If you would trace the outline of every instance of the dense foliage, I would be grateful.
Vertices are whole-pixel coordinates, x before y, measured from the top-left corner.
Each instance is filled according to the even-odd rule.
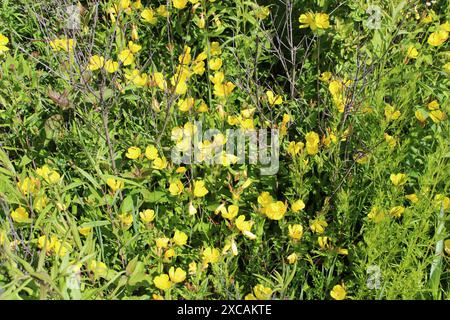
[[[66,0],[2,0],[0,6],[0,299],[440,299],[449,299],[449,200],[450,174],[449,93],[450,53],[447,46],[450,29],[449,1],[378,0],[368,6],[367,1],[307,0],[250,1],[238,0],[114,0],[74,2]],[[231,153],[211,151],[227,144],[230,130],[279,130],[279,170],[265,175],[261,163],[243,162]],[[197,133],[199,122],[204,130],[215,128],[217,133],[198,142],[197,163],[177,163],[172,151],[187,151]],[[274,152],[273,137],[267,151]],[[217,161],[208,163],[212,153]]]

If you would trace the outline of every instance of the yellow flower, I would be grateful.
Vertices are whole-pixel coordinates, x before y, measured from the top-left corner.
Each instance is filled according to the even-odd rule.
[[[412,203],[417,203],[419,200],[418,196],[415,193],[411,194],[405,195],[405,198],[411,202]]]
[[[131,214],[122,214],[118,216],[120,217],[119,218],[122,228],[126,230],[127,229],[133,224],[133,215]]]
[[[21,223],[25,223],[30,222],[29,215],[25,208],[21,207],[20,207],[15,210],[11,212],[11,218],[16,222]]]
[[[305,137],[306,143],[306,149],[308,154],[310,155],[314,155],[318,153],[319,149],[319,140],[320,142],[319,136],[318,134],[312,131],[312,132],[307,133]]]
[[[182,182],[178,179],[179,180],[172,181],[169,186],[169,191],[172,196],[176,196],[182,193],[184,189],[184,186]]]
[[[367,217],[368,217],[369,220],[373,220],[376,223],[378,223],[382,221],[385,217],[385,215],[383,211],[377,207],[376,206],[372,208]]]
[[[319,76],[319,80],[323,81],[324,82],[329,82],[330,78],[331,80],[332,74],[332,73],[328,71],[321,73],[320,78]]]
[[[236,243],[234,239],[230,239],[232,240],[228,242],[227,241],[222,251],[222,254],[225,255],[231,250],[233,256],[237,256],[239,252],[238,251]]]
[[[344,255],[348,255],[348,249],[342,248],[338,248],[337,250],[338,254]]]
[[[175,88],[175,93],[181,95],[185,94],[187,91],[187,85],[186,81],[182,81],[180,80],[176,83]]]
[[[48,178],[47,182],[51,184],[55,184],[59,182],[61,179],[61,177],[59,173],[53,170],[52,170],[48,177]]]
[[[29,193],[34,194],[38,191],[40,186],[40,180],[32,177],[26,177],[23,181],[19,181],[17,184],[17,185],[19,189],[25,196],[29,194]]]
[[[169,248],[171,249],[166,250],[164,254],[164,262],[170,263],[173,257],[175,257],[176,253],[175,255],[175,250],[173,248]]]
[[[158,158],[158,150],[152,145],[151,145],[146,148],[145,153],[146,158],[150,160],[156,160],[154,159]]]
[[[308,12],[310,13],[302,14],[300,15],[299,19],[300,25],[301,23],[300,28],[305,28],[310,27],[312,31],[319,29],[325,29],[329,28],[330,24],[329,23],[329,15],[325,13],[316,13]]]
[[[431,119],[434,123],[438,123],[445,120],[447,118],[446,113],[440,110],[434,110],[430,112],[429,115]]]
[[[63,51],[68,52],[72,52],[74,48],[75,44],[74,40],[72,39],[63,38],[61,39],[57,39],[50,41],[50,47],[51,45],[53,51],[57,52],[62,50]]]
[[[134,61],[134,56],[132,52],[129,49],[125,49],[120,52],[118,56],[119,59],[123,64],[125,66],[131,65]]]
[[[36,169],[36,173],[43,178],[46,182],[51,184],[55,184],[59,182],[61,178],[60,174],[56,171],[52,170],[46,165],[45,165],[40,168],[38,168]]]
[[[253,288],[254,296],[259,300],[270,300],[273,292],[271,288],[263,286],[262,284],[258,284]]]
[[[329,15],[325,13],[316,13],[315,16],[315,24],[318,29],[325,29],[329,28],[330,25],[329,20]]]
[[[406,54],[408,58],[412,59],[416,59],[418,57],[419,53],[417,49],[412,45],[408,47],[407,52]]]
[[[322,138],[322,142],[327,148],[331,143],[335,143],[337,142],[337,138],[335,134],[331,132],[331,129],[325,137],[325,134]]]
[[[45,165],[41,167],[36,169],[36,174],[45,179],[47,178],[51,171],[49,167],[46,165]]]
[[[437,110],[439,109],[439,102],[436,100],[431,101],[430,104],[429,102],[427,106],[430,111]]]
[[[139,39],[138,30],[137,26],[134,23],[132,26],[131,37],[133,41],[137,41]]]
[[[432,46],[439,46],[443,44],[448,38],[448,32],[444,30],[439,30],[437,31],[432,33],[428,38],[427,42]]]
[[[215,71],[219,70],[222,66],[222,59],[218,58],[214,58],[209,61],[209,68],[214,71]]]
[[[397,143],[395,138],[386,133],[384,135],[385,140],[387,143],[390,149],[392,149],[396,146],[396,142]]]
[[[279,105],[283,103],[283,99],[282,99],[281,95],[279,95],[275,96],[273,92],[269,90],[265,92],[268,100],[269,105],[271,106],[275,105]]]
[[[57,240],[58,239],[54,236],[53,236],[49,239],[44,235],[43,235],[38,238],[38,243],[37,241],[38,247],[39,249],[43,249],[45,246],[45,251],[47,252],[51,251],[54,247]]]
[[[227,210],[224,206],[220,209],[220,213],[221,212],[223,218],[230,220],[234,219],[237,215],[239,211],[239,207],[235,205],[230,205]]]
[[[125,76],[128,80],[133,82],[136,86],[143,87],[147,85],[148,81],[148,77],[146,73],[143,73],[141,74],[138,69],[135,69],[131,71],[132,72],[128,71],[126,72]]]
[[[232,165],[230,164],[235,164],[239,159],[238,157],[233,154],[223,152],[221,156],[221,161],[222,165],[226,167]]]
[[[195,62],[200,62],[206,60],[208,56],[206,51],[201,51],[203,52],[199,53],[195,59]]]
[[[209,110],[207,104],[203,101],[202,100],[200,104],[197,108],[197,112],[202,113],[208,112]]]
[[[140,51],[142,48],[143,47],[137,44],[132,41],[130,41],[128,42],[128,46],[129,50],[133,53],[136,53]]]
[[[163,299],[165,298],[160,295],[156,294],[152,294],[152,299],[155,300],[165,300]]]
[[[177,230],[175,230],[175,235],[174,233],[173,239],[174,243],[179,246],[184,246],[187,242],[188,237],[184,232]]]
[[[302,238],[303,234],[303,226],[300,224],[293,224],[295,225],[290,225],[288,226],[289,236],[290,237],[295,240],[299,240]]]
[[[183,112],[187,112],[194,106],[195,102],[194,98],[190,97],[189,97],[185,99],[180,99],[177,104],[178,104],[179,110]]]
[[[138,10],[142,8],[142,5],[141,0],[136,0],[133,4],[133,8],[138,9]]]
[[[112,23],[115,23],[116,21],[116,16],[118,13],[118,9],[117,5],[113,5],[112,7],[107,8],[106,12],[109,16],[110,19]]]
[[[292,156],[294,156],[298,154],[304,147],[304,143],[303,142],[299,142],[291,141],[288,146],[287,148],[287,152]]]
[[[156,244],[157,248],[161,249],[162,248],[167,248],[168,244],[170,240],[169,238],[164,237],[162,238],[158,238],[154,241],[156,241]]]
[[[43,195],[38,197],[34,200],[33,209],[39,212],[40,211],[42,211],[46,206],[48,202],[48,199],[45,194]]]
[[[269,192],[264,191],[258,196],[257,200],[259,204],[263,207],[265,207],[274,201],[272,197],[269,193]]]
[[[54,252],[61,257],[64,257],[67,253],[71,251],[72,249],[71,245],[65,242],[62,242],[58,240],[55,243],[54,248]]]
[[[218,249],[208,247],[204,249],[202,254],[203,260],[203,264],[206,265],[209,263],[216,263],[218,262],[220,257],[220,253]]]
[[[390,175],[390,179],[394,186],[400,186],[405,184],[407,180],[407,176],[405,174],[401,173],[395,174],[394,173]]]
[[[164,291],[169,289],[172,287],[172,283],[169,278],[169,275],[165,274],[161,274],[161,275],[155,277],[153,280],[154,285],[159,289]]]
[[[342,82],[337,80],[334,80],[330,82],[328,88],[330,92],[333,97],[338,97],[342,95],[343,93],[344,88]]]
[[[222,84],[222,83],[215,84],[214,87],[214,94],[218,97],[223,98],[229,96],[232,92],[236,86],[231,82],[229,81],[227,82]]]
[[[240,122],[241,128],[244,130],[250,130],[254,129],[254,123],[253,119],[245,119]]]
[[[146,22],[151,24],[154,25],[157,23],[157,17],[156,17],[154,12],[153,9],[149,8],[147,8],[143,10],[141,14],[141,18]]]
[[[178,9],[181,9],[185,8],[188,1],[189,0],[172,0],[173,6]]]
[[[256,109],[257,108],[249,108],[241,110],[241,113],[242,117],[247,118],[251,118],[253,115]],[[287,116],[289,117],[290,116],[286,114],[283,117],[284,120],[286,115]]]
[[[9,44],[9,39],[7,37],[0,33],[0,54],[1,54],[9,50],[9,48],[7,46],[8,42]]]
[[[210,53],[212,56],[219,55],[222,53],[222,50],[221,50],[219,42],[212,42],[210,46]]]
[[[141,154],[141,149],[137,147],[133,146],[131,147],[129,147],[126,154],[125,154],[127,158],[134,160],[135,159],[139,158]]]
[[[150,209],[147,209],[139,213],[139,215],[141,219],[144,223],[148,223],[153,221],[155,218],[155,214],[154,210]]]
[[[399,218],[401,217],[405,210],[406,209],[402,206],[395,206],[390,210],[389,214],[394,217]]]
[[[421,22],[425,24],[431,23],[435,17],[436,15],[434,11],[432,9],[426,16],[421,19]]]
[[[176,268],[176,269],[172,266],[169,270],[169,274],[170,280],[174,283],[179,283],[183,282],[186,278],[186,271],[185,271],[180,268]]]
[[[125,10],[129,8],[131,4],[131,1],[129,0],[120,0],[119,3],[119,7],[121,10]]]
[[[201,29],[205,28],[206,24],[205,16],[202,14],[201,13],[200,17],[196,17],[195,21],[197,26]]]
[[[212,83],[216,84],[220,84],[224,81],[224,77],[225,77],[223,72],[219,71],[217,72],[215,72],[214,75],[209,77],[209,79]]]
[[[344,300],[346,297],[346,293],[347,295],[345,288],[341,285],[335,285],[331,291],[330,294],[333,299],[338,300]]]
[[[415,116],[419,121],[420,123],[424,123],[426,120],[428,116],[428,114],[424,111],[420,109],[415,111]]]
[[[279,220],[283,218],[286,212],[286,208],[285,204],[281,201],[271,203],[265,207],[265,213],[268,218],[272,220]]]
[[[388,105],[385,106],[384,113],[387,121],[389,122],[395,120],[396,120],[400,117],[401,113],[399,110],[397,110],[392,106],[388,104]]]
[[[450,23],[446,21],[445,23],[440,25],[439,27],[440,29],[445,31],[450,32]]]
[[[197,264],[196,262],[190,262],[188,266],[188,270],[190,275],[194,275],[196,274],[198,269]]]
[[[187,65],[191,62],[192,58],[191,53],[191,47],[185,45],[183,51],[183,53],[178,57],[179,63],[183,65]]]
[[[257,300],[255,296],[251,293],[250,293],[246,295],[244,299],[247,300]]]
[[[257,237],[252,233],[251,234],[251,229],[253,225],[254,222],[250,220],[246,221],[245,222],[245,217],[244,215],[240,215],[236,220],[235,222],[237,229],[239,229],[244,235],[252,240],[253,240]]]
[[[160,5],[156,10],[157,14],[163,17],[168,17],[169,15],[169,11],[168,13],[167,7],[164,3],[163,5]]]
[[[314,30],[316,29],[315,22],[315,17],[314,13],[310,12],[309,13],[303,14],[300,15],[299,20],[300,24],[302,24],[298,27],[302,28],[306,28],[310,27],[313,31]]]
[[[448,73],[450,73],[450,62],[449,62],[445,64],[443,68],[445,72],[446,71]]]
[[[176,169],[176,173],[180,174],[184,174],[187,170],[186,167],[180,167]]]
[[[196,214],[197,213],[197,209],[193,206],[192,202],[190,202],[188,208],[188,212],[190,216],[191,214],[191,216]]]
[[[101,277],[105,278],[107,276],[108,270],[106,264],[100,261],[92,260],[88,265],[88,270],[94,274],[96,278],[97,277]]]
[[[85,236],[89,235],[92,231],[92,228],[90,227],[80,227],[78,230],[81,235]]]
[[[196,62],[192,70],[194,74],[201,75],[205,72],[205,63],[202,61],[198,61],[200,62]]]
[[[153,166],[151,167],[158,170],[162,170],[166,168],[168,164],[166,158],[161,158],[157,157],[153,162]]]
[[[122,181],[111,178],[108,178],[106,181],[107,185],[110,187],[113,192],[117,192],[115,191],[122,189],[124,186],[124,182]]]
[[[305,206],[304,202],[300,199],[296,201],[290,206],[292,207],[292,211],[295,213],[304,209],[305,207]]]
[[[318,243],[321,249],[325,249],[325,248],[329,247],[329,242],[328,244],[329,238],[325,236],[326,237],[319,236],[318,239]]]
[[[166,90],[167,88],[167,83],[165,79],[164,80],[164,75],[160,72],[157,72],[153,73],[153,80],[156,84],[161,90]]]
[[[319,218],[310,221],[310,228],[314,233],[321,234],[323,233],[325,229],[328,225],[326,221],[321,218]]]
[[[289,264],[294,264],[296,261],[297,263],[298,257],[296,253],[291,253],[293,254],[290,254],[287,258]]]
[[[203,197],[209,192],[205,186],[205,182],[203,180],[199,180],[194,182],[194,196],[197,197]]]
[[[109,59],[105,62],[104,69],[109,73],[114,73],[118,71],[119,67],[119,63],[110,59]]]
[[[89,66],[88,64],[88,66],[89,70],[94,71],[101,69],[104,65],[104,57],[96,55],[95,55],[90,58]]]

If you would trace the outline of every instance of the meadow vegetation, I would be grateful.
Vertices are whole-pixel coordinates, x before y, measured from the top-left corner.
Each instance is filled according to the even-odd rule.
[[[378,0],[278,0],[274,1],[236,0],[104,0],[100,1],[38,0],[2,0],[0,6],[0,299],[450,299],[449,270],[450,153],[449,98],[450,52],[447,45],[450,28],[449,1]],[[235,155],[224,152],[213,154],[217,161],[209,163],[212,151],[227,144],[227,130],[277,130],[279,168],[274,174],[262,174],[260,163],[239,162]],[[196,154],[201,161],[179,164],[172,158],[173,150],[187,151],[197,132],[196,122],[219,132],[199,142]]]

